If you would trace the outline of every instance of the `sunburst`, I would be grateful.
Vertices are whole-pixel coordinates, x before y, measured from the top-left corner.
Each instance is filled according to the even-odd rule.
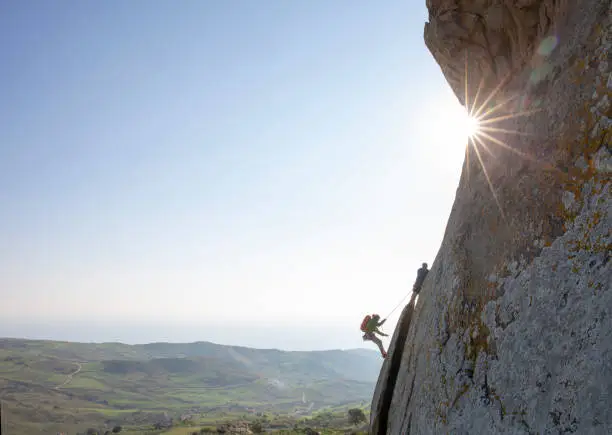
[[[468,181],[470,176],[469,172],[471,155],[473,153],[482,169],[488,185],[502,217],[506,221],[506,215],[502,207],[482,153],[483,151],[495,158],[492,148],[497,147],[515,154],[534,163],[550,168],[551,165],[541,161],[534,156],[518,149],[507,143],[505,139],[508,135],[527,136],[533,136],[532,134],[503,127],[504,121],[527,116],[542,110],[538,108],[527,110],[517,107],[517,97],[504,98],[492,104],[508,80],[501,80],[481,102],[483,87],[483,78],[479,83],[474,95],[470,94],[468,75],[469,68],[466,55],[464,82],[465,132],[468,140],[466,151],[466,166]]]
[[[480,120],[466,112],[465,129],[465,134],[468,139],[472,138],[478,134],[480,130]]]

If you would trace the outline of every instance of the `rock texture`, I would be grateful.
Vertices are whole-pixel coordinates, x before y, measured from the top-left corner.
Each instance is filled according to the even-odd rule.
[[[543,55],[551,48],[539,45],[549,36],[554,35],[564,26],[569,0],[427,0],[430,21],[425,26],[425,42],[460,100],[465,104],[466,64],[470,72],[468,82],[470,94],[474,96],[480,83],[486,88],[493,88],[506,82],[512,75],[521,70],[534,61],[538,61],[533,55],[540,50]]]
[[[612,6],[610,0],[427,0],[431,20],[425,27],[425,41],[461,102],[482,117],[482,133],[468,145],[460,184],[441,247],[416,303],[413,299],[403,313],[394,336],[372,401],[371,434],[497,434],[612,433],[612,306],[612,110],[612,74],[608,55],[612,46]]]

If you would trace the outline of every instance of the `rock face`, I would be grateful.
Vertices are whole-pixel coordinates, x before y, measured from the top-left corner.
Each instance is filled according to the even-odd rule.
[[[485,88],[493,88],[501,84],[533,62],[536,67],[539,58],[533,56],[538,52],[546,55],[551,48],[541,43],[549,36],[557,35],[558,30],[565,26],[569,2],[581,3],[575,0],[427,0],[430,22],[425,25],[425,42],[460,100],[465,104],[465,76],[466,62],[470,73],[470,94],[474,95],[479,83],[483,79]]]
[[[553,433],[612,434],[612,314],[612,108],[612,74],[608,55],[612,47],[612,2],[608,0],[427,0],[431,20],[425,27],[425,41],[460,101],[481,118],[481,132],[468,144],[461,180],[439,253],[416,301],[406,307],[393,337],[388,358],[383,366],[372,403],[371,434],[540,434]]]

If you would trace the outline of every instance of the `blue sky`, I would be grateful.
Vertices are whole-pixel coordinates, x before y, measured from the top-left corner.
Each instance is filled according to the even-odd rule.
[[[311,347],[362,346],[358,325],[365,311],[388,312],[410,290],[421,261],[434,262],[457,186],[464,154],[463,112],[421,37],[427,16],[424,0],[361,1],[201,1],[159,2],[131,1],[38,2],[19,0],[0,3],[0,241],[0,288],[2,295],[0,335],[43,336],[47,338],[136,341],[206,339],[267,347],[288,347],[294,341]],[[261,332],[259,341],[240,340],[245,328],[281,329],[280,335]],[[391,333],[397,317],[393,315],[386,330]]]

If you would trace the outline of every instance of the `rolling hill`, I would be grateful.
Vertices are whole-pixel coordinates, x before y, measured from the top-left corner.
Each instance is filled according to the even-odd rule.
[[[84,430],[92,425],[130,425],[149,424],[189,415],[212,420],[220,416],[273,412],[304,415],[320,409],[369,402],[382,363],[377,352],[362,349],[296,352],[222,345],[206,342],[178,344],[172,343],[155,343],[140,345],[128,345],[120,343],[78,343],[37,340],[0,339],[0,386],[9,428],[24,434]]]

